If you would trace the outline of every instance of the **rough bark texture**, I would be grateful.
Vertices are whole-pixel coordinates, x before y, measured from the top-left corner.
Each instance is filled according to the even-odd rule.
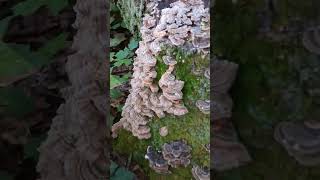
[[[106,134],[107,130],[106,125],[107,106],[106,97],[106,93],[108,89],[107,82],[107,66],[105,62],[106,56],[105,50],[106,46],[106,20],[107,6],[105,1],[101,0],[85,1],[87,0],[78,0],[74,8],[77,15],[74,26],[78,31],[74,39],[72,48],[77,52],[69,57],[66,68],[71,85],[61,90],[66,102],[60,106],[49,130],[47,140],[39,147],[40,156],[37,168],[40,173],[42,180],[86,180],[107,179],[108,167],[106,144],[107,139]]]

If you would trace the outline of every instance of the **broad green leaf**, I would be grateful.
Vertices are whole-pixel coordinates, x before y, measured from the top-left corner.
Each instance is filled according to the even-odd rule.
[[[117,23],[113,25],[112,24],[111,29],[114,30],[120,27],[122,25],[119,23]]]
[[[117,111],[120,112],[122,111],[124,105],[122,104],[121,104],[117,106]]]
[[[122,96],[123,95],[121,91],[117,89],[111,89],[110,91],[110,95],[111,99],[116,99]]]
[[[0,41],[0,86],[5,86],[13,82],[23,78],[35,72],[39,68],[44,65],[50,63],[55,54],[66,46],[66,34],[63,33],[48,42],[36,52],[32,52],[29,45],[11,44],[7,44]]]
[[[118,60],[127,58],[129,56],[130,52],[131,51],[127,48],[123,49],[125,50],[121,50],[115,54],[115,56]]]
[[[3,86],[18,79],[34,72],[35,68],[33,64],[27,61],[26,61],[25,57],[18,52],[12,48],[11,48],[6,44],[0,41],[0,86]]]
[[[43,6],[47,6],[51,11],[54,14],[52,15],[57,15],[60,11],[68,5],[68,1],[64,0],[27,0],[22,2],[21,2],[14,6],[12,9],[14,13],[14,16],[23,15],[21,16],[26,16],[32,14],[41,7]]]
[[[127,25],[122,21],[121,23],[121,27],[127,29],[128,29]]]
[[[112,2],[114,1],[111,1],[110,6],[110,12],[119,12],[119,8]]]
[[[46,3],[48,7],[55,16],[68,5],[68,0],[47,0],[47,3]]]
[[[135,174],[123,167],[119,167],[117,164],[112,161],[111,160],[110,172],[110,176],[111,180],[132,180],[136,179],[136,178]]]
[[[44,46],[37,50],[37,54],[41,55],[41,56],[46,58],[49,59],[53,58],[59,51],[63,49],[68,45],[66,40],[68,35],[66,34],[68,33],[61,33],[61,34],[54,38],[50,40]]]
[[[110,18],[110,24],[111,24],[115,21],[115,17],[113,16],[111,17]]]
[[[130,43],[129,41],[128,48],[131,50],[133,50],[138,47],[138,41],[137,41],[133,38],[131,38]]]
[[[43,57],[36,52],[32,52],[30,48],[30,45],[21,44],[17,44],[11,43],[6,45],[12,49],[18,54],[23,57],[25,61],[33,65],[34,68],[41,67],[48,59],[44,57]]]
[[[111,37],[110,46],[110,47],[114,47],[117,46],[126,39],[125,35],[122,33],[117,33],[117,35],[116,33],[112,39]]]
[[[29,96],[28,96],[24,93],[22,89],[9,87],[4,87],[6,88],[0,88],[0,106],[1,112],[5,115],[18,117],[22,117],[35,110],[34,100]]]
[[[125,76],[124,74],[122,78],[126,80],[126,81],[130,79],[129,78],[133,75],[130,73],[131,72],[125,74]]]
[[[115,52],[111,52],[110,55],[110,62],[113,62],[115,59],[114,60]]]
[[[14,6],[13,8],[14,16],[22,15],[23,16],[29,15],[33,13],[42,6],[45,5],[45,0],[28,0],[21,2]]]
[[[112,75],[110,75],[110,89],[112,89],[124,83],[125,81],[126,83],[126,80],[118,76]]]
[[[128,66],[128,65],[132,64],[132,59],[118,59],[120,60],[116,60],[116,62],[114,64],[115,67],[120,67],[118,66],[124,65]]]
[[[0,21],[0,39],[3,37],[7,30],[8,26],[8,25],[10,21],[13,17],[14,16],[9,16],[5,18]]]

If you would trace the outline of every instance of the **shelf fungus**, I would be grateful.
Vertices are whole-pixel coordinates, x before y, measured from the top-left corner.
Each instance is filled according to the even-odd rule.
[[[197,100],[196,102],[196,106],[202,113],[206,114],[210,114],[210,100]]]
[[[233,102],[228,92],[230,89],[236,77],[238,66],[237,64],[223,60],[216,60],[214,61],[213,62],[213,82],[215,82],[212,86],[213,93],[215,98],[214,99],[211,103],[213,107],[213,115],[214,113],[213,119],[215,120],[223,118],[229,118],[232,116],[232,112]]]
[[[186,167],[190,164],[191,152],[191,147],[187,145],[185,141],[181,140],[176,140],[178,141],[173,141],[169,143],[165,143],[162,147],[162,152],[164,159],[168,161],[168,164],[172,167],[176,168],[181,166]]]
[[[316,27],[309,28],[305,31],[304,31],[302,39],[302,42],[305,48],[309,51],[315,54],[320,55],[320,26],[318,26]]]
[[[193,177],[197,180],[210,180],[210,172],[209,168],[206,167],[202,168],[200,166],[196,165],[194,165],[192,169],[192,173]]]
[[[214,60],[213,63],[213,82],[215,82],[213,85],[213,90],[214,94],[227,94],[232,85],[236,77],[236,74],[238,69],[238,65],[234,63],[226,61],[227,60]]]
[[[282,122],[277,125],[274,132],[274,136],[275,140],[283,146],[290,155],[294,157],[294,159],[302,165],[307,166],[315,166],[320,164],[320,123],[317,121],[305,121],[304,123]]]
[[[251,158],[247,150],[244,145],[240,143],[235,129],[230,119],[232,115],[233,102],[228,92],[231,87],[233,82],[235,79],[238,67],[238,65],[224,60],[214,60],[213,63],[213,82],[215,82],[212,87],[213,87],[214,99],[211,103],[213,111],[213,124],[214,122],[213,134],[215,134],[215,138],[211,142],[213,149],[213,160],[211,166],[214,169],[220,171],[231,169],[242,165],[247,163],[251,161]]]
[[[165,73],[161,75],[159,82],[156,82],[157,73],[155,68],[157,61],[157,57],[164,47],[172,47],[185,48],[207,55],[210,42],[210,20],[209,9],[202,0],[198,0],[186,1],[182,0],[166,2],[155,0],[150,0],[146,6],[146,13],[143,18],[143,22],[140,31],[142,39],[139,43],[139,47],[136,51],[136,55],[133,65],[133,76],[130,82],[131,86],[130,93],[123,108],[122,117],[119,122],[115,123],[112,128],[113,137],[117,137],[117,134],[120,129],[126,129],[139,139],[147,139],[151,137],[150,129],[147,124],[155,116],[162,118],[169,114],[180,116],[187,114],[188,110],[184,105],[182,100],[183,96],[182,90],[184,86],[184,81],[175,78],[174,71],[178,61],[168,53],[163,57],[163,61],[168,67]]]
[[[155,150],[150,146],[149,145],[147,149],[147,153],[144,158],[149,160],[149,167],[155,171],[156,172],[160,174],[170,174],[171,172],[169,170],[169,166],[167,162],[163,157],[161,152]]]

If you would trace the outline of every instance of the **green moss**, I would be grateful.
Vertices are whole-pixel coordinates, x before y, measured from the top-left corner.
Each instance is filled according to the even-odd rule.
[[[157,82],[168,67],[162,62],[162,56],[166,53],[172,53],[176,58],[178,62],[175,69],[176,78],[184,81],[185,83],[183,90],[184,95],[183,100],[189,111],[186,115],[180,117],[169,115],[161,119],[155,118],[148,124],[151,128],[152,138],[145,140],[139,140],[131,135],[130,132],[121,131],[118,138],[114,141],[113,146],[115,151],[126,154],[132,154],[133,159],[141,165],[150,179],[163,179],[167,180],[176,179],[189,179],[192,177],[191,168],[193,164],[208,166],[210,165],[210,156],[203,146],[204,145],[210,143],[210,122],[209,115],[202,114],[195,106],[195,100],[199,98],[205,99],[209,99],[209,82],[204,76],[196,76],[191,73],[192,63],[194,60],[197,67],[208,67],[209,62],[198,55],[189,55],[178,49],[171,49],[171,52],[163,50],[157,58],[158,61],[156,66],[157,76],[156,80]],[[151,145],[159,150],[164,143],[180,139],[184,139],[192,148],[192,155],[191,164],[186,168],[170,169],[173,173],[170,175],[160,175],[153,172],[148,166],[148,161],[144,159],[147,146]],[[168,126],[169,135],[162,137],[159,133],[159,129],[164,126]]]
[[[208,67],[210,62],[206,59],[201,57],[201,55],[197,54],[189,54],[178,48],[171,48],[169,53],[167,50],[163,50],[157,57],[157,63],[156,67],[157,75],[156,81],[159,81],[162,75],[167,69],[169,67],[163,63],[162,58],[166,53],[172,54],[176,59],[177,63],[174,73],[177,79],[183,80],[185,82],[184,87],[182,91],[184,95],[183,99],[186,104],[190,104],[194,103],[196,99],[209,99],[210,92],[209,81],[203,76],[195,76],[192,72],[191,74],[193,62],[196,69]]]

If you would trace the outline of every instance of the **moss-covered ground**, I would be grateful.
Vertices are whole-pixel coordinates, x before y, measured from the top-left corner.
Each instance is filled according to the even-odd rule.
[[[178,62],[175,69],[176,78],[184,81],[185,83],[183,90],[183,101],[190,112],[181,117],[169,115],[161,119],[155,118],[149,123],[152,133],[152,138],[145,140],[139,140],[135,137],[132,136],[130,132],[121,131],[118,138],[114,140],[113,149],[117,152],[132,155],[133,160],[139,163],[151,180],[154,179],[163,179],[168,180],[175,179],[179,180],[190,179],[192,178],[191,169],[193,164],[196,164],[209,167],[210,161],[209,153],[202,146],[210,142],[210,124],[209,115],[202,114],[195,106],[195,101],[198,99],[209,99],[209,81],[203,76],[196,76],[191,73],[192,62],[195,62],[197,67],[208,67],[209,61],[198,55],[189,55],[181,50],[177,49],[166,49],[168,50],[163,50],[157,58],[157,62],[156,69],[158,74],[156,81],[160,79],[161,75],[166,71],[167,67],[162,61],[162,56],[169,53],[173,55]],[[160,150],[163,143],[184,138],[192,148],[192,155],[191,164],[186,168],[179,168],[175,169],[171,168],[172,174],[170,175],[160,175],[153,172],[148,166],[148,161],[144,157],[148,144]],[[159,129],[164,126],[167,126],[169,132],[167,136],[163,137],[159,135]]]
[[[241,140],[248,149],[254,161],[246,166],[223,172],[214,172],[215,180],[316,180],[320,179],[320,166],[314,167],[304,167],[300,165],[291,157],[286,152],[273,138],[273,132],[275,125],[281,121],[302,121],[309,118],[313,111],[317,106],[312,103],[312,98],[305,94],[305,86],[301,83],[300,79],[302,72],[293,64],[298,64],[302,62],[308,62],[308,59],[318,58],[308,52],[302,47],[301,40],[301,34],[298,33],[294,36],[278,41],[271,41],[270,39],[258,37],[258,31],[261,21],[257,16],[257,12],[265,7],[264,0],[238,0],[236,4],[232,4],[232,0],[218,0],[213,10],[213,26],[214,34],[213,41],[214,53],[218,56],[235,62],[239,64],[239,69],[238,76],[231,93],[235,103],[233,119],[239,133]],[[277,0],[275,6],[276,14],[272,17],[271,26],[273,32],[281,27],[290,26],[292,18],[297,17],[303,22],[310,22],[310,18],[319,16],[319,12],[316,6],[320,1],[281,0]]]

